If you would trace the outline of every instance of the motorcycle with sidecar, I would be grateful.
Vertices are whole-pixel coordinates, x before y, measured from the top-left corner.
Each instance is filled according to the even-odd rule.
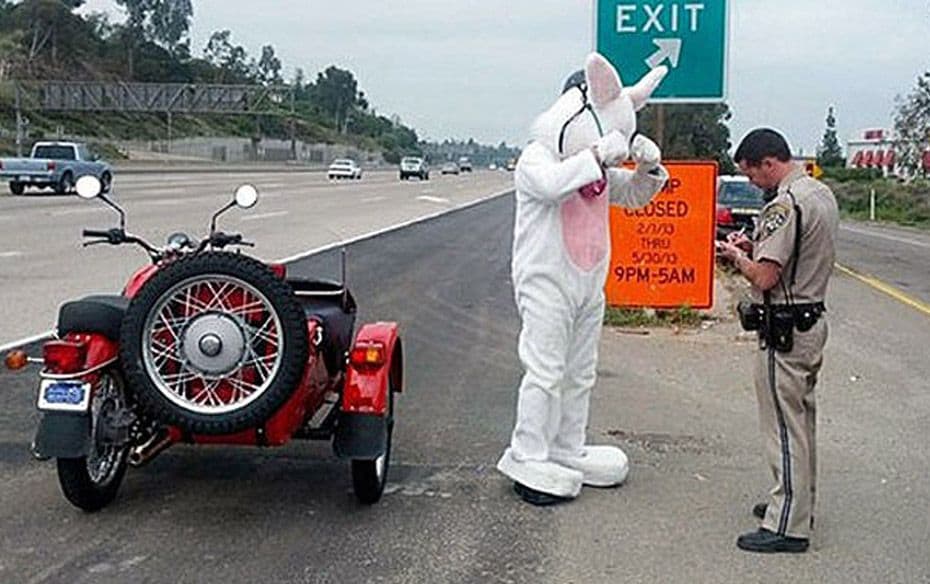
[[[396,322],[355,324],[357,305],[345,282],[345,250],[342,281],[290,277],[284,264],[268,264],[242,253],[243,236],[217,230],[217,218],[232,208],[250,209],[258,202],[258,192],[252,185],[239,186],[232,201],[213,214],[209,234],[198,242],[183,233],[174,234],[159,248],[126,231],[126,214],[93,177],[82,177],[77,184],[78,197],[100,200],[120,213],[120,226],[109,230],[84,230],[85,244],[136,245],[146,250],[152,262],[132,274],[120,295],[94,295],[63,303],[58,314],[56,336],[43,344],[41,359],[16,350],[5,358],[9,369],[22,369],[31,362],[41,363],[37,400],[40,420],[32,448],[37,459],[56,459],[60,487],[70,503],[86,511],[100,510],[114,500],[128,467],[141,467],[173,444],[281,446],[293,439],[331,439],[336,456],[350,461],[353,489],[359,501],[368,505],[379,501],[387,481],[394,419],[394,396],[403,390],[403,349]]]

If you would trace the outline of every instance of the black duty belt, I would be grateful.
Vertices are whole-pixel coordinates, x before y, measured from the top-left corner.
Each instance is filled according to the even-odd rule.
[[[793,345],[793,331],[806,332],[814,326],[826,310],[824,302],[785,304],[750,304],[741,302],[737,307],[742,327],[748,331],[758,331],[760,339],[764,346],[771,346],[781,351],[789,352]]]

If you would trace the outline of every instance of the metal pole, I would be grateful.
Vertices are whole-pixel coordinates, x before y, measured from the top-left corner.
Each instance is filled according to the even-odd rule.
[[[870,221],[874,222],[876,219],[876,195],[875,190],[873,187],[870,191]]]
[[[297,161],[296,135],[295,102],[295,93],[294,88],[290,88],[290,116],[289,120],[290,130],[291,152],[292,160]]]
[[[665,151],[664,135],[665,133],[665,116],[666,116],[664,104],[656,104],[656,115],[657,119],[656,124],[656,141],[661,151]]]
[[[15,138],[17,157],[22,157],[23,127],[23,121],[21,111],[21,103],[20,86],[17,82],[15,85],[15,105],[16,127],[16,134]]]
[[[167,121],[167,146],[166,153],[170,155],[172,148],[172,114],[170,110],[166,111]]]

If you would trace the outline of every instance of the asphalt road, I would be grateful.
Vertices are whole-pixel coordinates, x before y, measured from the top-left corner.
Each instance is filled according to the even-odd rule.
[[[455,176],[433,172],[430,181],[400,181],[395,171],[367,172],[362,181],[328,181],[324,173],[217,173],[129,174],[116,177],[114,198],[127,210],[129,230],[160,246],[171,232],[180,231],[199,237],[207,232],[211,215],[230,200],[238,183],[253,182],[261,192],[260,204],[248,211],[233,210],[219,220],[220,229],[240,232],[258,245],[249,251],[260,258],[281,259],[338,241],[446,210],[488,194],[509,188],[513,181],[511,173],[483,171]],[[147,257],[139,248],[100,246],[81,249],[81,229],[106,229],[117,225],[117,214],[98,201],[84,201],[75,196],[33,194],[22,197],[0,196],[0,346],[53,328],[59,303],[85,294],[119,291],[134,270],[147,262]]]
[[[380,505],[360,507],[351,495],[348,470],[323,443],[298,443],[276,450],[174,447],[145,468],[130,472],[116,503],[99,514],[87,515],[72,509],[59,494],[52,463],[34,463],[25,451],[35,425],[33,374],[0,373],[0,581],[23,582],[594,582],[930,582],[930,523],[927,443],[930,318],[838,273],[831,290],[830,336],[820,387],[818,525],[812,552],[798,557],[760,557],[735,550],[735,535],[756,527],[748,511],[769,486],[762,463],[748,364],[755,347],[730,319],[693,333],[654,332],[644,336],[605,331],[589,435],[593,441],[621,445],[630,455],[634,471],[619,490],[585,490],[576,502],[554,509],[535,509],[518,502],[493,466],[509,436],[520,372],[515,351],[518,323],[508,282],[513,198],[502,198],[350,246],[350,283],[361,307],[360,320],[391,319],[401,322],[407,353],[407,388],[398,401],[391,483]],[[295,273],[329,274],[339,262],[332,252],[298,261],[289,268]]]
[[[841,227],[837,244],[838,262],[859,272],[876,277],[900,290],[906,294],[924,303],[930,304],[930,232],[898,227],[860,223],[844,223]]]

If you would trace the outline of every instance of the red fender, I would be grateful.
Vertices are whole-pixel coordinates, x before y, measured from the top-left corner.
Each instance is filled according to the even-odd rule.
[[[387,409],[389,388],[396,392],[402,391],[403,377],[403,355],[397,322],[379,322],[364,325],[358,332],[350,355],[342,401],[342,411],[346,413],[384,415]]]

